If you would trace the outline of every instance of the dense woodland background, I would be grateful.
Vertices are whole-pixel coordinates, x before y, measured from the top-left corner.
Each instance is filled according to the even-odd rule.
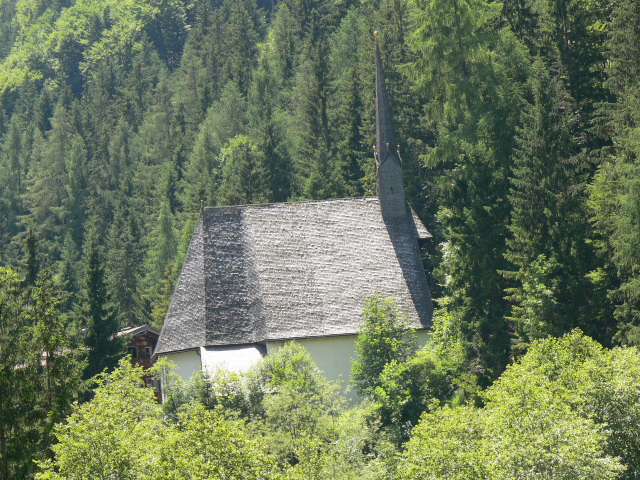
[[[114,364],[122,346],[109,339],[121,327],[150,323],[160,328],[201,206],[372,195],[376,192],[372,149],[375,133],[373,32],[377,29],[404,167],[407,198],[435,238],[423,253],[435,302],[434,341],[455,360],[463,399],[489,386],[536,340],[578,329],[607,347],[640,345],[640,4],[635,0],[332,0],[1,0],[0,5],[0,308],[3,315],[0,383],[4,382],[3,424],[37,411],[49,428],[63,417],[71,397],[61,400],[58,417],[53,406],[60,391],[78,392],[77,383]],[[47,359],[47,374],[17,390],[10,382],[27,374],[28,359],[43,352],[81,352],[89,352],[86,359],[65,354]],[[16,414],[13,400],[31,389],[49,394]],[[7,436],[0,430],[0,455]]]

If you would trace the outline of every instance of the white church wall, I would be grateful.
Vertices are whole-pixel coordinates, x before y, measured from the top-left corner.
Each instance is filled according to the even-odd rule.
[[[202,369],[209,374],[213,374],[221,368],[237,372],[246,372],[262,358],[264,351],[255,345],[244,346],[210,347],[202,347],[198,350],[172,353],[166,355],[169,360],[176,364],[175,372],[186,381],[195,372]],[[358,398],[355,392],[351,389],[346,393],[351,367],[351,359],[355,357],[355,343],[358,335],[345,335],[328,337],[298,339],[294,340],[305,348],[327,379],[340,382],[344,393],[352,402]],[[418,346],[424,346],[432,338],[425,330],[421,330],[416,333]],[[285,341],[269,341],[266,346],[266,355],[270,354],[283,346]]]
[[[186,380],[190,378],[193,373],[201,369],[201,359],[199,350],[190,350],[188,351],[165,354],[167,358],[176,365],[174,372],[179,375],[182,379]]]
[[[344,390],[348,383],[350,368],[350,359],[355,356],[355,345],[356,335],[339,336],[318,338],[296,339],[295,341],[307,350],[319,369],[323,371],[326,378],[335,381],[340,381]],[[284,341],[267,342],[267,354],[271,353],[280,348],[284,345]],[[355,394],[351,391],[350,398],[356,398]]]
[[[341,382],[344,395],[349,380],[351,365],[351,359],[355,357],[355,343],[357,339],[357,335],[345,335],[340,336],[300,339],[294,340],[307,350],[319,369],[323,371],[326,378],[330,380]],[[432,338],[426,331],[422,330],[417,332],[417,342],[419,346],[424,346]],[[284,345],[284,341],[267,342],[267,354],[271,353]],[[351,388],[345,395],[351,400],[357,399],[357,395]]]
[[[259,348],[254,345],[249,345],[245,346],[209,347],[201,347],[202,369],[209,374],[214,374],[217,370],[222,369],[237,372],[246,372],[261,359],[263,355]]]
[[[420,330],[416,332],[416,340],[419,347],[423,347],[424,346],[429,342],[431,341],[432,336],[425,330]]]

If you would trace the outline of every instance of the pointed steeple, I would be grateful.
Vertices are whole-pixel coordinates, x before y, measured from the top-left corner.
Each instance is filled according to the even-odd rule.
[[[385,85],[384,75],[380,51],[378,41],[378,33],[376,30],[375,35],[376,63],[376,162],[378,165],[386,160],[387,155],[391,155],[394,160],[399,163],[399,159],[397,153],[397,147],[393,133],[392,117]]]
[[[402,169],[398,148],[393,134],[392,117],[385,85],[384,76],[378,41],[378,32],[375,32],[376,62],[376,144],[374,154],[376,165],[376,178],[377,192],[380,202],[382,213],[385,218],[398,217],[403,217],[407,215],[406,203],[404,193]]]

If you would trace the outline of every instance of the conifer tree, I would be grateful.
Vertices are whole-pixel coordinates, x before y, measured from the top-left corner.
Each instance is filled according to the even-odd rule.
[[[18,274],[10,268],[0,266],[0,340],[0,402],[0,479],[26,478],[33,469],[33,456],[37,448],[38,432],[37,397],[36,378],[39,358],[34,358],[29,347],[28,323],[20,294]]]
[[[9,203],[10,208],[18,214],[20,213],[20,197],[23,192],[23,177],[24,171],[23,167],[22,136],[18,122],[18,117],[13,116],[8,134],[3,143],[2,156],[2,177],[0,177],[3,187],[3,196]]]
[[[342,196],[351,196],[372,195],[375,191],[375,171],[372,154],[375,132],[375,107],[374,97],[375,89],[366,87],[374,84],[374,71],[372,43],[370,24],[379,24],[371,8],[363,8],[353,7],[348,11],[331,39],[331,52],[329,65],[331,86],[329,101],[329,117],[331,121],[331,135],[335,142],[334,165],[334,175],[337,185],[337,195]],[[387,85],[393,89],[397,84],[395,79]],[[398,110],[394,108],[394,117],[397,121]],[[385,73],[393,74],[394,72],[385,69]],[[399,63],[406,63],[406,59],[402,59]],[[388,53],[385,47],[384,54]]]
[[[84,262],[85,268],[84,277],[78,312],[81,324],[85,330],[84,341],[88,351],[87,364],[84,374],[84,378],[90,378],[106,369],[114,368],[119,358],[124,354],[122,339],[116,335],[118,331],[117,315],[108,292],[107,287],[102,249],[98,243],[96,227],[92,227],[85,248],[85,255]]]
[[[123,327],[128,326],[134,326],[144,323],[140,296],[142,260],[144,257],[140,247],[140,241],[136,216],[131,211],[128,204],[126,189],[122,189],[122,199],[118,206],[107,236],[109,248],[106,258],[106,272],[108,288],[118,312],[118,324]]]
[[[264,193],[264,200],[268,202],[284,202],[292,195],[292,188],[293,167],[282,140],[282,135],[274,118],[271,99],[268,94],[264,100],[263,115],[258,147],[262,161],[262,171],[263,177],[260,181],[261,187]]]
[[[25,259],[23,264],[24,274],[23,287],[29,287],[35,285],[40,269],[40,259],[38,253],[38,241],[36,236],[30,226],[24,242]]]
[[[336,136],[340,139],[336,142],[335,176],[341,185],[340,196],[362,196],[364,192],[362,182],[364,175],[362,167],[366,157],[363,147],[363,138],[360,131],[362,127],[361,111],[363,106],[360,92],[361,88],[357,78],[357,73],[355,67],[351,69],[346,86],[346,96],[343,100],[339,113],[342,124]]]
[[[258,12],[256,0],[224,0],[222,9],[226,20],[224,24],[225,28],[225,48],[223,60],[227,79],[235,83],[243,95],[247,95],[251,82],[252,71],[255,66],[257,58],[257,44],[263,33],[262,17]]]
[[[73,138],[76,132],[72,112],[68,109],[72,101],[67,92],[61,96],[52,119],[52,128],[48,133],[46,139],[38,142],[28,177],[28,184],[24,199],[24,205],[28,212],[24,219],[25,223],[29,223],[40,238],[53,239],[57,237],[62,241],[65,227],[64,222],[69,212],[67,208],[69,177],[67,169],[67,162],[68,154],[71,150]],[[48,243],[45,247],[55,260],[55,253],[48,249]]]
[[[249,123],[250,137],[255,139],[263,161],[263,175],[262,183],[266,202],[278,202],[285,201],[293,195],[293,164],[288,150],[282,124],[283,112],[277,101],[278,96],[277,85],[278,80],[275,76],[268,58],[268,52],[263,50],[257,68],[254,73],[253,80],[248,99],[247,118]]]
[[[64,295],[59,286],[55,285],[50,269],[41,272],[31,294],[33,306],[30,312],[32,329],[30,350],[35,356],[35,363],[42,363],[42,371],[38,377],[38,388],[39,408],[35,410],[41,414],[42,425],[41,429],[42,441],[41,449],[47,449],[51,444],[51,434],[54,425],[64,419],[71,411],[72,405],[82,387],[81,379],[84,367],[80,352],[71,340],[78,337],[66,315],[62,311]],[[51,457],[51,452],[46,452],[47,457]]]
[[[265,177],[263,169],[261,154],[256,146],[248,137],[240,135],[230,140],[220,153],[220,162],[223,166],[222,179],[218,196],[218,203],[222,205],[238,205],[263,202],[265,198],[265,191],[262,181]]]
[[[175,260],[177,252],[178,240],[174,216],[166,199],[161,204],[157,219],[149,240],[151,244],[147,257],[147,275],[145,279],[145,296],[148,303],[146,309],[152,316],[155,325],[161,325],[165,315],[166,311],[158,308],[159,303],[168,308],[168,301],[166,297],[170,298],[178,271],[175,267]]]
[[[507,266],[504,255],[510,205],[506,197],[509,187],[508,178],[514,134],[523,99],[521,93],[528,66],[526,51],[507,29],[496,29],[499,5],[476,0],[437,0],[429,2],[419,2],[414,19],[416,26],[409,43],[416,55],[405,71],[416,83],[416,90],[427,99],[425,120],[436,134],[435,140],[423,157],[427,167],[435,171],[433,187],[440,204],[437,217],[444,235],[439,273],[446,297],[442,299],[443,313],[466,346],[470,368],[478,374],[481,385],[489,383],[501,373],[509,359],[509,337],[506,316],[508,309],[504,296],[505,281],[498,272]]]
[[[552,77],[542,59],[537,59],[532,68],[530,81],[533,100],[525,109],[522,118],[522,126],[518,130],[509,198],[512,206],[509,247],[505,255],[516,269],[504,275],[514,280],[517,286],[509,290],[510,299],[515,303],[511,317],[520,347],[524,347],[533,340],[551,335],[559,337],[578,326],[591,335],[598,333],[598,324],[592,316],[591,300],[593,296],[587,278],[593,253],[587,244],[589,227],[584,209],[584,185],[587,173],[577,135],[577,113],[575,105],[565,90],[559,75]]]
[[[637,40],[640,29],[640,6],[632,0],[622,0],[613,4],[607,45],[608,57],[608,77],[606,85],[615,97],[615,102],[604,103],[600,113],[607,120],[606,129],[615,142],[612,154],[599,165],[598,171],[589,187],[592,219],[597,230],[601,256],[605,262],[604,274],[615,306],[615,315],[618,331],[615,336],[617,343],[640,345],[640,271],[638,233],[640,229],[640,206],[638,202],[640,143],[637,132],[640,121],[640,86],[637,81],[640,70],[640,49]]]
[[[298,154],[298,164],[299,174],[302,179],[304,197],[311,199],[325,199],[333,196],[335,188],[332,176],[333,172],[333,159],[332,144],[329,131],[328,106],[328,92],[329,84],[327,59],[328,47],[326,40],[322,39],[315,43],[310,40],[305,44],[304,56],[308,59],[301,65],[297,80],[297,93],[300,105],[297,115],[300,131],[300,144]],[[316,24],[318,20],[314,18],[310,27],[314,30],[318,28]]]

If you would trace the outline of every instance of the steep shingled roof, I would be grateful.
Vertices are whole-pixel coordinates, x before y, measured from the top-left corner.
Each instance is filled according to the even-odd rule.
[[[383,219],[378,197],[205,208],[201,213],[167,314],[155,354],[160,354],[206,346],[235,345],[287,339],[353,334],[357,332],[364,301],[374,292],[393,295],[408,316],[413,327],[425,328],[430,325],[432,306],[425,274],[419,254],[417,240],[432,236],[407,205],[407,217]]]

